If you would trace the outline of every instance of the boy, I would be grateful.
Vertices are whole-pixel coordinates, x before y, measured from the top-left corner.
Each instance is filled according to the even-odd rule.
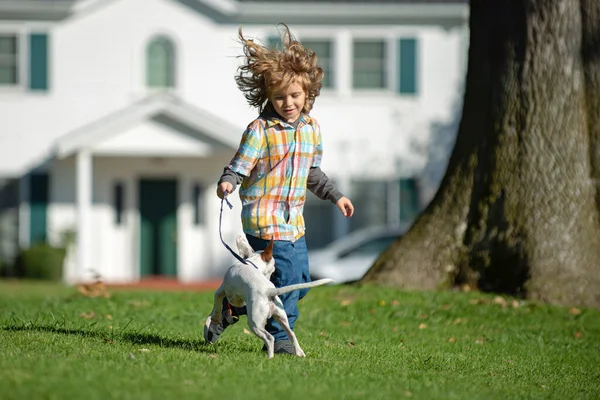
[[[340,193],[320,168],[322,149],[320,130],[317,121],[308,115],[322,86],[323,72],[317,65],[317,57],[312,51],[303,47],[292,35],[286,25],[282,36],[283,50],[268,49],[244,38],[240,27],[239,36],[243,45],[246,62],[240,67],[236,82],[250,104],[259,109],[260,116],[250,123],[243,135],[238,150],[219,180],[217,190],[219,198],[234,191],[241,184],[239,195],[242,202],[242,225],[249,242],[255,251],[264,250],[272,237],[274,244],[275,272],[271,278],[276,287],[310,281],[303,212],[307,188],[319,198],[332,201],[347,218],[355,213],[351,201]],[[226,327],[236,322],[245,310],[232,308],[225,300],[223,320],[219,326],[206,322],[204,335],[207,342],[214,343]],[[267,330],[275,338],[275,354],[295,354],[294,349],[280,325],[271,318],[267,324]],[[298,317],[297,302],[307,294],[306,290],[280,295],[292,330]]]

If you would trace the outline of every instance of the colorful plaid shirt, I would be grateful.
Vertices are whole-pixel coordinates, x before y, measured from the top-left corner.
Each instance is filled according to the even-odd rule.
[[[274,116],[262,115],[249,124],[242,137],[239,148],[228,167],[237,173],[244,176],[239,192],[242,203],[242,223],[244,232],[255,237],[278,240],[294,241],[302,236],[305,231],[303,212],[307,189],[307,178],[311,167],[320,167],[322,155],[322,144],[319,126],[315,119],[303,114],[296,128]]]

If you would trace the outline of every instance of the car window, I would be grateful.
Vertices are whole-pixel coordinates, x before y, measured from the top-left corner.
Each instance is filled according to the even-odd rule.
[[[376,255],[381,253],[389,247],[397,238],[397,236],[385,236],[372,239],[362,243],[357,246],[340,253],[340,258],[352,256],[369,255]]]

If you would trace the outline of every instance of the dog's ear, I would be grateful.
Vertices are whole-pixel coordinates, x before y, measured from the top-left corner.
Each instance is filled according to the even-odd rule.
[[[245,235],[238,235],[236,241],[237,247],[241,257],[244,259],[248,258],[250,256],[255,252],[253,248],[249,244]]]
[[[265,262],[269,262],[273,257],[273,250],[274,242],[272,238],[269,243],[265,249],[261,254],[261,259]]]

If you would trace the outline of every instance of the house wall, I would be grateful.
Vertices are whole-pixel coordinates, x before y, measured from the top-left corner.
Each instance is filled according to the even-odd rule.
[[[48,210],[48,233],[51,240],[59,241],[60,233],[75,226],[75,163],[73,158],[53,160],[53,144],[59,138],[127,107],[153,93],[145,86],[146,46],[152,38],[162,34],[172,39],[176,50],[176,87],[171,90],[187,103],[229,121],[242,131],[256,115],[235,85],[234,76],[240,61],[241,47],[237,39],[237,25],[220,24],[174,0],[119,0],[98,5],[57,23],[2,21],[0,31],[49,32],[49,90],[32,93],[22,88],[0,88],[0,118],[3,122],[0,150],[0,177],[19,177],[40,164],[49,164],[51,178],[51,203]],[[348,194],[351,179],[389,179],[420,174],[426,162],[426,154],[432,127],[454,120],[455,104],[461,97],[468,37],[466,23],[456,27],[425,26],[289,25],[299,39],[333,39],[335,71],[334,88],[323,90],[312,113],[321,125],[325,151],[323,169]],[[139,215],[136,204],[137,179],[143,175],[179,177],[180,201],[178,211],[180,279],[190,280],[220,275],[231,259],[217,237],[219,203],[214,193],[214,184],[231,154],[218,156],[194,149],[202,158],[185,157],[186,139],[179,140],[179,152],[159,163],[153,158],[137,154],[131,146],[141,137],[152,134],[153,124],[142,124],[132,129],[129,136],[116,137],[102,144],[94,158],[93,209],[93,258],[105,277],[113,281],[127,281],[138,277]],[[385,38],[390,55],[389,88],[396,87],[397,72],[394,66],[398,37],[416,38],[418,42],[418,91],[416,95],[400,95],[392,89],[364,91],[352,89],[352,41],[356,38]],[[202,228],[191,226],[190,185],[195,179],[206,183],[207,224]],[[117,179],[125,183],[127,207],[124,227],[114,227],[111,201],[112,183]],[[238,196],[233,212],[225,211],[225,240],[232,245],[240,230]],[[277,32],[273,25],[244,25],[245,36],[265,40]],[[19,206],[20,244],[26,245],[28,213],[26,202]],[[70,255],[67,271],[67,280],[86,277],[74,269],[75,256]],[[138,148],[144,155],[159,141]],[[128,159],[114,154],[126,146]]]
[[[55,25],[4,23],[2,29],[50,29],[50,87],[47,92],[35,93],[0,90],[0,116],[9,134],[0,150],[0,175],[18,174],[50,156],[52,144],[58,137],[118,110],[148,95],[145,85],[145,53],[148,40],[158,35],[167,35],[176,45],[176,92],[187,102],[229,120],[243,129],[257,113],[247,106],[233,79],[242,49],[236,39],[237,26],[221,25],[173,0],[121,0],[83,12]],[[295,26],[291,26],[298,38],[333,38],[336,57],[336,88],[323,91],[312,112],[322,126],[325,149],[324,167],[331,176],[340,178],[350,174],[384,175],[419,172],[425,162],[425,151],[414,151],[426,147],[431,124],[451,120],[452,105],[460,98],[466,48],[465,26],[446,29],[435,26]],[[389,40],[390,59],[395,60],[396,41],[399,36],[416,37],[419,45],[418,84],[419,90],[417,96],[402,96],[390,90],[359,91],[351,89],[352,38],[384,37]],[[277,32],[274,26],[253,25],[244,27],[247,37],[266,38]],[[393,88],[397,73],[390,69],[389,79]],[[348,159],[356,167],[348,170]],[[405,164],[399,172],[398,159]]]

